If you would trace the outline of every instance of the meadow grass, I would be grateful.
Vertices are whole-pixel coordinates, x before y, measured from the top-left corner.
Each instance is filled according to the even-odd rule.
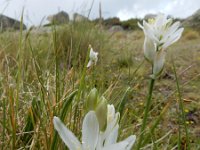
[[[148,91],[148,84],[151,67],[144,59],[142,50],[144,37],[141,30],[130,31],[110,32],[97,25],[87,22],[81,23],[73,23],[66,25],[49,27],[43,31],[39,31],[35,29],[21,32],[4,32],[0,34],[0,91],[1,95],[0,108],[0,146],[2,150],[13,149],[67,149],[53,128],[53,116],[58,116],[67,126],[71,130],[80,138],[82,121],[85,114],[84,107],[87,95],[92,88],[96,87],[101,95],[104,95],[110,104],[114,104],[117,110],[121,113],[120,128],[120,140],[134,133],[138,138],[144,113],[145,102]],[[200,108],[200,94],[200,73],[199,69],[200,61],[200,52],[199,37],[188,38],[186,33],[181,40],[169,48],[169,52],[165,68],[160,78],[156,80],[152,97],[152,102],[149,108],[149,116],[147,120],[147,125],[144,131],[144,138],[141,149],[188,149],[189,144],[191,150],[200,149]],[[94,50],[99,52],[99,60],[96,66],[89,68],[85,68],[88,61],[88,47],[90,43],[93,46]]]

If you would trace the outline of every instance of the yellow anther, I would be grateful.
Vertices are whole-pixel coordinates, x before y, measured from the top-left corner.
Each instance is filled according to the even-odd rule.
[[[150,24],[154,24],[155,23],[155,19],[154,18],[150,18],[149,20],[148,18],[148,23]]]

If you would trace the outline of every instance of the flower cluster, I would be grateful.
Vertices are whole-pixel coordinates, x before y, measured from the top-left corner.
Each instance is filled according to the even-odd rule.
[[[144,46],[144,54],[146,59],[152,64],[153,68],[153,73],[152,77],[155,78],[159,76],[163,69],[164,63],[165,62],[166,48],[177,41],[181,36],[184,29],[182,28],[180,28],[180,22],[178,21],[174,23],[173,24],[173,20],[171,18],[169,19],[163,14],[158,14],[156,18],[154,19],[152,19],[147,22],[144,19],[143,23],[143,27],[140,23],[139,26],[139,27],[143,29],[145,35]]]

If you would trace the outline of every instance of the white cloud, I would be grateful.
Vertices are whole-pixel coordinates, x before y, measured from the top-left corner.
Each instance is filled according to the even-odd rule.
[[[167,4],[163,9],[165,13],[172,15],[174,15],[176,17],[184,18],[189,16],[194,13],[197,9],[200,9],[200,1],[198,0],[173,0],[172,2]]]
[[[22,13],[23,7],[24,9],[24,17],[25,23],[29,25],[33,24],[37,24],[37,25],[41,22],[43,18],[48,16],[49,15],[54,14],[61,10],[63,10],[67,12],[71,15],[75,12],[76,12],[87,15],[85,14],[87,14],[92,2],[92,0],[45,0],[0,0],[0,12],[8,16],[15,18],[19,20]]]
[[[121,9],[117,12],[117,16],[122,20],[126,20],[135,17],[143,18],[145,15],[150,13],[153,14],[161,12],[166,14],[171,15],[175,17],[184,18],[190,15],[200,8],[200,1],[198,0],[153,0],[149,1],[145,0],[136,0],[131,4],[130,4],[132,7]]]
[[[131,18],[142,18],[147,14],[152,14],[156,13],[156,10],[152,9],[146,10],[148,9],[142,9],[140,5],[134,5],[132,9],[132,10],[123,9],[119,11],[116,15],[118,17],[122,20],[127,20]]]
[[[134,17],[144,17],[148,13],[156,13],[161,12],[178,17],[186,17],[190,15],[198,9],[200,8],[200,0],[125,0],[127,1],[122,0],[94,0],[94,4],[91,11],[90,18],[94,19],[99,16],[99,2],[101,1],[102,5],[102,13],[104,18],[117,16],[123,20],[128,19]],[[24,15],[25,23],[29,25],[34,24],[38,25],[43,17],[56,13],[60,10],[64,10],[70,14],[77,12],[82,14],[87,15],[91,6],[93,0],[0,0],[0,12],[11,17],[15,18],[19,20],[24,6]]]

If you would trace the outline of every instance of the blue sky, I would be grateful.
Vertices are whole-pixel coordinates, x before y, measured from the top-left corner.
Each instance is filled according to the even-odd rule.
[[[98,0],[94,0],[93,6],[91,11],[90,18],[93,19],[98,17],[98,13],[99,3],[101,1],[102,7],[103,17],[105,18],[117,16],[122,20],[125,20],[134,17],[144,17],[145,14],[152,13],[156,13],[160,12],[182,18],[184,18],[190,15],[200,8],[200,0]],[[54,14],[61,10],[68,12],[71,17],[73,13],[76,12],[80,13],[84,15],[87,15],[91,6],[93,0],[0,0],[0,13],[2,13],[13,18],[19,19],[21,15],[23,7],[24,9],[24,21],[26,25],[38,25],[44,19],[43,23],[46,23],[45,18],[49,15]]]

